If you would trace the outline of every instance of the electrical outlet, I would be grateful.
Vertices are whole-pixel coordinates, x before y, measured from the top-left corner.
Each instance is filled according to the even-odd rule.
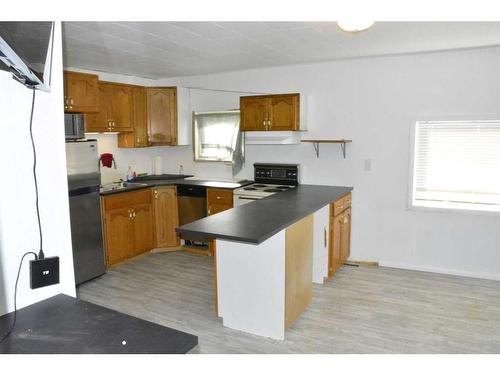
[[[51,285],[59,283],[59,257],[48,257],[41,260],[30,260],[30,285],[31,289],[34,289]]]

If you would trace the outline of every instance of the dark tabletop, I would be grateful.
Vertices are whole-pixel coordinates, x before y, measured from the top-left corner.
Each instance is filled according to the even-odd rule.
[[[216,238],[258,244],[294,223],[352,191],[352,187],[309,185],[300,185],[293,189],[270,196],[245,205],[239,206],[176,228],[177,232],[191,236],[199,236],[209,238]]]
[[[199,343],[196,336],[159,325],[65,295],[61,294],[18,310],[15,329],[0,345],[0,353],[40,354],[71,354],[86,353],[131,354],[141,353],[166,354],[174,353],[179,354],[187,353]],[[0,335],[6,332],[11,323],[13,313],[0,316]]]

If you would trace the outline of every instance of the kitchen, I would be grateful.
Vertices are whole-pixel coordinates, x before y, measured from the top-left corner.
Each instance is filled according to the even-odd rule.
[[[218,317],[224,299],[233,300],[231,296],[221,298],[223,293],[217,280],[224,279],[227,273],[216,256],[218,238],[230,238],[246,242],[246,237],[221,237],[214,233],[202,233],[189,229],[189,223],[204,223],[203,218],[229,210],[249,211],[241,205],[255,205],[255,201],[298,189],[301,169],[299,164],[254,163],[253,182],[249,180],[222,181],[201,179],[188,175],[163,174],[161,157],[154,157],[154,175],[133,177],[132,167],[128,165],[127,182],[113,182],[101,185],[99,198],[96,193],[96,183],[83,187],[81,181],[88,181],[88,165],[93,166],[93,173],[98,177],[101,167],[116,168],[114,157],[108,162],[97,156],[98,142],[83,138],[92,136],[96,131],[117,133],[117,147],[129,148],[159,146],[154,138],[163,139],[163,145],[183,146],[191,142],[178,134],[189,134],[189,119],[193,117],[194,151],[198,148],[198,137],[209,130],[220,131],[216,127],[232,120],[239,131],[231,140],[229,155],[221,145],[216,145],[216,151],[222,149],[216,157],[230,157],[232,169],[237,169],[235,159],[243,158],[243,149],[238,155],[237,148],[243,136],[246,144],[296,142],[296,132],[305,130],[304,101],[297,93],[260,96],[239,96],[241,111],[197,112],[189,113],[190,100],[189,90],[174,88],[143,88],[99,81],[97,75],[65,71],[65,111],[71,213],[76,282],[79,284],[104,274],[103,257],[108,268],[151,251],[181,250],[196,254],[214,257],[214,279],[215,311]],[[308,195],[326,194],[319,203],[300,203],[307,198],[296,198],[297,202],[287,202],[292,206],[307,206],[306,212],[291,213],[277,207],[283,213],[266,225],[259,219],[253,219],[266,229],[281,221],[285,221],[263,237],[248,240],[253,244],[262,242],[304,216],[312,214],[323,207],[331,206],[328,213],[316,218],[314,228],[317,236],[313,239],[313,223],[297,233],[310,238],[302,246],[308,249],[300,258],[300,264],[288,265],[287,278],[293,273],[305,279],[304,291],[300,295],[287,297],[290,301],[303,299],[302,306],[289,306],[287,311],[297,310],[286,325],[290,325],[311,302],[313,280],[318,283],[333,275],[349,257],[351,222],[351,188],[332,188],[332,192],[322,192],[320,186],[306,185],[311,191],[301,194]],[[252,228],[245,218],[252,218],[252,213],[248,212],[240,218],[227,218],[225,224],[215,223],[215,227],[234,224]],[[271,331],[256,329],[242,330],[284,340],[282,329],[275,328]],[[99,216],[103,218],[103,233],[104,243],[99,246],[87,240],[99,232]],[[113,95],[123,98],[125,89],[129,89],[129,106],[113,107]],[[92,214],[72,202],[86,196],[92,200]],[[104,117],[111,120],[95,120],[105,108],[113,108],[113,112]],[[83,226],[80,217],[90,218],[93,214],[96,225]],[[268,300],[249,302],[255,306],[268,304],[277,296],[269,296]],[[117,109],[130,114],[132,129]],[[94,250],[94,262],[89,263],[89,242]],[[253,325],[260,320],[255,312],[249,315]],[[283,310],[276,326],[285,327]],[[229,307],[229,314],[243,316],[244,312],[237,312]],[[79,275],[95,268],[95,273],[85,276]],[[239,292],[249,298],[249,292],[239,288]],[[99,94],[108,88],[111,92],[107,96]],[[256,212],[266,214],[266,205]],[[261,311],[262,316],[271,316],[270,311]],[[157,100],[156,95],[164,95],[166,100]],[[102,213],[96,208],[101,198]],[[84,260],[79,260],[81,253],[88,257]],[[75,195],[79,192],[88,192],[90,188],[90,194]],[[263,284],[262,289],[268,289],[271,285]],[[85,92],[83,100],[77,96]],[[264,110],[256,113],[260,105]],[[275,264],[271,268],[285,267]],[[313,258],[313,241],[316,254]],[[264,250],[266,259],[270,252]],[[254,272],[251,277],[260,278]],[[93,94],[95,103],[90,103]],[[140,144],[141,138],[148,139]],[[78,181],[73,187],[72,180]]]
[[[417,143],[419,134],[429,138],[442,121],[453,121],[443,115],[464,111],[496,126],[495,118],[483,118],[484,113],[494,113],[494,96],[476,101],[459,88],[469,86],[485,91],[498,54],[497,48],[463,41],[462,49],[443,52],[430,34],[424,38],[430,47],[397,54],[395,44],[378,54],[334,58],[319,62],[296,59],[296,64],[270,65],[232,61],[238,69],[186,65],[182,74],[166,63],[166,55],[158,54],[155,69],[144,60],[120,64],[99,54],[101,37],[108,41],[107,47],[117,54],[129,36],[132,49],[136,35],[147,45],[160,36],[201,34],[204,29],[213,40],[220,32],[264,38],[263,30],[274,30],[285,39],[291,35],[306,39],[308,35],[338,35],[338,25],[318,23],[244,25],[195,22],[191,23],[63,22],[60,115],[64,109],[65,141],[75,294],[77,299],[196,336],[197,346],[187,351],[197,353],[284,353],[463,352],[495,352],[496,320],[489,311],[476,311],[497,296],[496,240],[493,234],[499,220],[492,214],[467,215],[451,207],[415,207],[427,192],[412,188],[413,179],[426,177],[413,172],[428,162],[412,158],[431,154],[413,150],[429,143]],[[373,31],[390,33],[383,22],[349,36],[363,44]],[[417,25],[398,25],[404,35],[435,26]],[[433,32],[451,42],[458,39],[436,27]],[[442,86],[457,93],[456,97],[443,96]],[[469,327],[454,330],[455,317]],[[441,310],[456,309],[456,316],[443,316]],[[481,260],[474,256],[476,246],[484,251]],[[200,49],[208,65],[212,55]],[[481,301],[476,305],[468,298],[473,294]],[[465,337],[475,327],[478,334]]]

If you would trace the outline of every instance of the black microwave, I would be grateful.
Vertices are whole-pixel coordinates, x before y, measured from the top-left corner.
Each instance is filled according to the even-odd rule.
[[[72,113],[65,113],[65,139],[70,140],[82,139],[85,137],[84,120],[84,114]]]

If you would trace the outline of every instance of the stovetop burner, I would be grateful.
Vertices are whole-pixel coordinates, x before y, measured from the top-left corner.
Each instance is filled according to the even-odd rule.
[[[278,186],[277,189],[289,189],[292,187],[290,186]]]
[[[263,184],[253,184],[252,186],[256,188],[263,188],[267,187],[267,185]]]
[[[257,188],[251,187],[244,187],[243,190],[249,191],[253,191],[257,190]]]

